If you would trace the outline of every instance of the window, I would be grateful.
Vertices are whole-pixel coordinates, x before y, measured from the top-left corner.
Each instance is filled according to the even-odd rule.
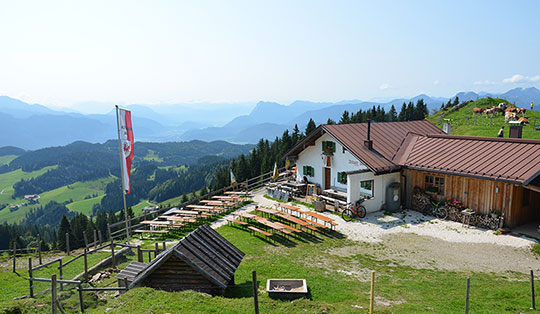
[[[441,195],[444,194],[444,178],[435,176],[426,175],[425,178],[425,191],[428,192],[439,194]]]
[[[366,196],[373,197],[374,195],[373,182],[375,181],[371,180],[367,180],[365,181],[361,181],[360,184],[360,193],[362,196]]]
[[[329,152],[334,153],[336,150],[336,146],[335,142],[329,141],[322,141],[322,151],[325,152]]]
[[[308,176],[313,177],[314,175],[314,168],[310,166],[303,166],[303,174],[304,176]]]
[[[343,184],[347,184],[347,176],[346,172],[338,172],[337,175],[337,179],[339,183]]]

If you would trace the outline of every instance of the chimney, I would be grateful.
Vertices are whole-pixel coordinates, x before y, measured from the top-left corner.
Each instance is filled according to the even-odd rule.
[[[364,145],[367,149],[372,150],[373,148],[373,142],[370,137],[371,121],[371,120],[368,121],[367,136],[367,140],[364,141]]]
[[[509,134],[509,138],[522,138],[522,125],[511,125],[510,127]]]

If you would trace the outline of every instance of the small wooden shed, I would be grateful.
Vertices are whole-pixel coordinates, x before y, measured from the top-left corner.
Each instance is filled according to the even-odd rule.
[[[245,254],[207,225],[202,225],[182,239],[176,244],[160,254],[132,279],[128,288],[141,287],[149,287],[169,291],[192,290],[208,293],[214,295],[223,295],[227,286],[234,283],[234,273],[242,260]]]

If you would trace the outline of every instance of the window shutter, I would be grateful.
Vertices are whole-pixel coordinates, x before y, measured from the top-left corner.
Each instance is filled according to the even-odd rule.
[[[335,142],[331,142],[332,150],[332,152],[335,152],[336,150],[336,146]]]
[[[342,172],[338,172],[337,175],[337,179],[339,183],[342,183]]]
[[[326,141],[322,141],[322,151],[324,152],[326,148]]]

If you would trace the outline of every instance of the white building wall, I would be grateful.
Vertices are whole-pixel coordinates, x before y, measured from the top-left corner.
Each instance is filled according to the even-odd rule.
[[[303,166],[310,166],[314,168],[314,177],[307,176],[308,182],[318,184],[324,189],[324,177],[325,159],[323,159],[322,150],[322,141],[332,141],[336,143],[336,150],[331,161],[331,186],[344,191],[347,190],[347,185],[339,183],[337,180],[337,176],[338,172],[368,169],[364,164],[355,157],[347,150],[343,151],[343,146],[338,143],[333,137],[326,133],[317,139],[314,146],[306,147],[299,155],[296,163],[297,167],[297,181],[302,181],[304,176],[303,170]]]
[[[373,198],[365,200],[362,204],[366,209],[369,212],[379,211],[384,203],[386,202],[386,190],[389,184],[396,182],[400,183],[400,172],[385,174],[375,176],[371,171],[362,173],[349,175],[348,178],[348,197],[347,202],[354,202],[361,198],[360,189],[360,182],[367,180],[374,180],[373,185]]]

